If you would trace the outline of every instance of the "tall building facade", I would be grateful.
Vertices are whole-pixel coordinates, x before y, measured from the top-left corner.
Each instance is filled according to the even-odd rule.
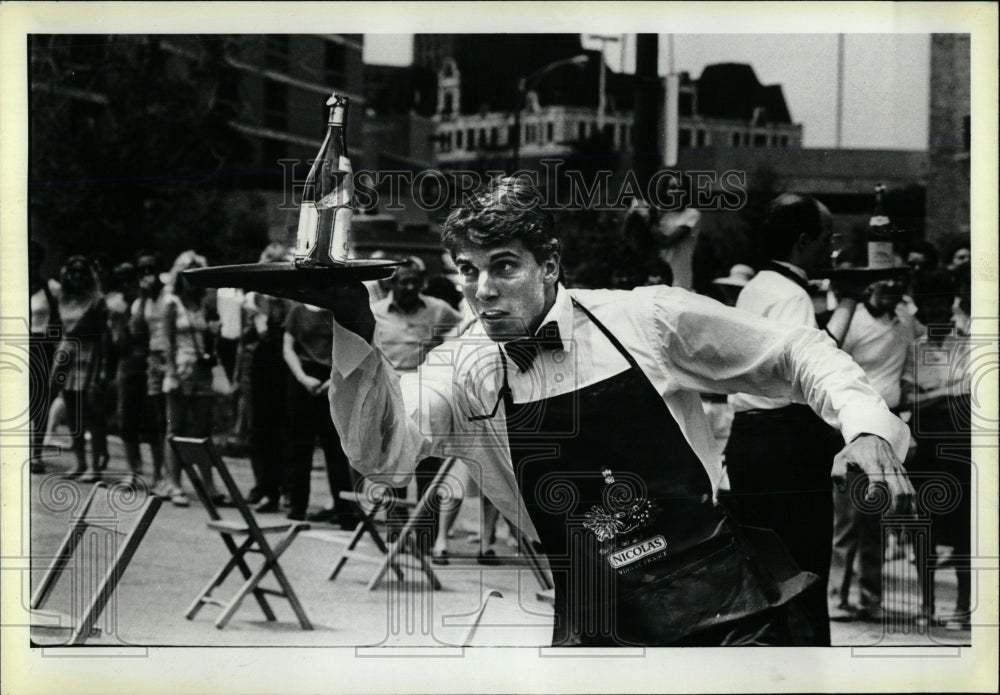
[[[927,239],[935,243],[958,234],[970,234],[971,81],[970,36],[961,34],[935,34],[931,36],[930,59],[930,103],[928,152],[930,169],[927,196]]]

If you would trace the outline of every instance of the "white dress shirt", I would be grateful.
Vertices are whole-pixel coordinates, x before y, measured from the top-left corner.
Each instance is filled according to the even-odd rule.
[[[864,304],[859,304],[854,313],[842,347],[863,369],[870,383],[892,409],[897,407],[901,399],[901,385],[905,370],[912,371],[908,366],[912,357],[913,345],[918,335],[911,317],[896,313],[873,317]]]
[[[552,309],[542,322],[557,321],[566,348],[562,351],[544,351],[524,374],[508,359],[509,382],[514,402],[523,403],[574,391],[624,371],[629,365],[595,324],[571,304],[571,296],[593,313],[628,350],[661,397],[715,485],[723,472],[700,400],[699,392],[749,392],[807,402],[842,431],[846,442],[863,433],[877,434],[891,443],[898,457],[905,455],[910,435],[905,425],[891,414],[880,397],[867,384],[859,367],[821,331],[767,321],[681,289],[661,286],[642,287],[632,291],[566,290],[560,286]],[[430,455],[462,457],[487,495],[507,518],[531,536],[535,533],[517,489],[508,442],[502,401],[494,418],[472,421],[468,417],[492,413],[503,381],[499,349],[477,322],[458,338],[433,349],[416,373],[399,376],[381,352],[336,323],[334,329],[335,362],[329,391],[332,416],[351,464],[364,475],[383,475],[396,484],[406,481],[419,461]],[[575,435],[571,431],[546,433],[543,444]]]
[[[813,303],[808,293],[792,280],[777,272],[765,269],[752,278],[739,294],[736,307],[747,312],[791,325],[817,327]],[[729,400],[735,412],[757,409],[766,410],[781,408],[791,404],[791,400],[787,398],[768,398],[750,394],[741,393],[731,396]],[[791,264],[780,263],[806,281],[806,272]]]

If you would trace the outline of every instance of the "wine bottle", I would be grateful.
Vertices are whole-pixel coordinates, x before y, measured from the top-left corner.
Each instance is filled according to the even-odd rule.
[[[330,112],[326,136],[309,171],[304,187],[299,216],[295,254],[296,265],[302,267],[335,266],[347,260],[349,251],[351,223],[353,212],[352,204],[354,192],[352,166],[347,148],[346,137],[349,98],[335,92],[327,102]]]
[[[893,237],[893,228],[890,220],[884,211],[884,196],[886,188],[883,184],[878,184],[875,188],[875,203],[873,213],[870,219],[869,224],[867,243],[867,265],[871,268],[888,268],[894,266]]]

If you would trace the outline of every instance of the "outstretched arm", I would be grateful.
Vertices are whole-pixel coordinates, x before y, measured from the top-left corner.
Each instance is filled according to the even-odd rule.
[[[658,293],[650,339],[658,342],[671,375],[686,388],[727,393],[742,392],[771,397],[783,397],[807,404],[830,424],[839,429],[848,445],[838,458],[834,474],[840,477],[849,465],[855,465],[868,474],[870,482],[888,486],[897,509],[907,506],[914,491],[902,467],[910,437],[907,427],[889,411],[881,397],[872,389],[859,366],[822,331],[770,321],[686,292],[666,288]]]

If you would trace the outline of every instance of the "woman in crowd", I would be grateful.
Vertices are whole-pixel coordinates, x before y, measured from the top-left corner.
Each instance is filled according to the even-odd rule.
[[[101,398],[107,384],[106,357],[108,343],[107,320],[108,313],[104,298],[99,289],[97,275],[90,261],[81,254],[68,258],[61,273],[61,295],[58,305],[58,319],[63,328],[63,338],[56,351],[51,377],[51,393],[61,392],[65,401],[67,418],[70,428],[76,467],[68,476],[84,482],[93,482],[99,479],[109,460],[107,444],[105,415]],[[92,464],[88,472],[85,448],[87,431],[90,435],[92,452]]]
[[[112,274],[114,286],[106,299],[109,312],[109,325],[111,345],[115,354],[118,427],[130,473],[128,481],[133,484],[137,481],[141,468],[141,458],[139,448],[141,426],[143,419],[145,395],[146,349],[131,332],[131,308],[137,297],[136,272],[134,264],[127,262],[116,266]]]
[[[213,332],[217,326],[205,300],[205,289],[193,287],[183,274],[184,270],[207,266],[205,258],[188,250],[178,257],[171,271],[172,291],[165,302],[163,322],[166,339],[166,360],[163,387],[167,404],[167,436],[210,437],[212,430],[212,413],[214,402],[212,367],[217,363]],[[175,506],[187,506],[189,501],[181,486],[181,464],[175,453],[171,452],[171,488],[168,495]],[[218,507],[232,504],[216,491],[210,466],[206,463],[199,471],[206,487],[206,492]]]
[[[49,383],[56,342],[51,336],[58,330],[58,296],[61,290],[58,282],[43,275],[42,266],[45,256],[45,248],[33,240],[29,245],[30,324],[29,349],[29,365],[33,377],[30,384],[29,403],[31,433],[30,446],[30,469],[32,473],[44,473],[46,469],[43,461],[42,450],[48,415],[54,395],[49,388]]]
[[[152,456],[153,472],[152,491],[159,494],[166,494],[163,472],[164,454],[164,440],[166,432],[166,409],[163,385],[166,368],[166,356],[167,344],[163,321],[167,292],[161,279],[159,258],[154,252],[139,252],[136,262],[139,296],[131,305],[129,329],[136,351],[144,354],[145,372],[141,420],[143,428],[146,432]],[[132,455],[139,456],[139,451],[133,451]],[[130,455],[126,448],[126,456]]]

